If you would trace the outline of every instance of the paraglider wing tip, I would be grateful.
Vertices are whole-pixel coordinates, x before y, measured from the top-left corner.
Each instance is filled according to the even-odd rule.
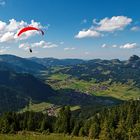
[[[18,32],[17,36],[21,36],[19,35],[22,33]]]
[[[43,29],[42,31],[40,28],[40,30],[42,34],[43,36],[44,34]]]

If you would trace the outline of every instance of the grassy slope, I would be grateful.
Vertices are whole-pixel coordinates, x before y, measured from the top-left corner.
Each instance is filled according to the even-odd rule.
[[[95,95],[100,96],[109,96],[114,97],[120,99],[126,100],[135,99],[140,97],[140,89],[132,86],[133,85],[122,84],[118,83],[120,84],[115,84],[111,85],[111,86],[108,90],[101,92],[96,92]]]
[[[0,140],[71,140],[69,139],[74,140],[83,140],[83,138],[77,137],[72,137],[71,139],[71,136],[66,136],[59,134],[44,135],[40,134],[36,134],[32,133],[33,134],[28,134],[24,135],[20,134],[12,135],[2,135],[1,133],[0,138]]]
[[[22,109],[21,112],[28,111],[41,112],[39,111],[43,112],[46,108],[49,108],[52,104],[45,102],[41,102],[43,103],[33,104],[31,103],[30,105],[25,107],[24,109],[23,107],[23,111]]]
[[[31,104],[27,107],[27,106],[21,110],[19,111],[22,112],[28,111],[41,112],[39,111],[43,112],[47,109],[51,107],[53,104],[46,102],[41,102],[43,103]],[[70,106],[71,111],[75,111],[81,108],[79,107],[81,106],[76,105],[78,106]],[[58,106],[56,107],[56,111],[60,109],[62,107]]]

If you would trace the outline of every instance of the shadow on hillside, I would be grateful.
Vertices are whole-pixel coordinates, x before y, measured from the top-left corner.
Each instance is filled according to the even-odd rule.
[[[124,101],[111,97],[96,96],[84,93],[78,92],[74,90],[70,89],[62,89],[58,91],[58,95],[57,93],[56,95],[49,98],[48,101],[49,102],[56,105],[69,105],[74,106],[78,105],[79,106],[88,106],[86,105],[90,106],[97,105],[95,106],[99,105],[106,106],[107,104],[107,106],[119,104],[120,103]]]

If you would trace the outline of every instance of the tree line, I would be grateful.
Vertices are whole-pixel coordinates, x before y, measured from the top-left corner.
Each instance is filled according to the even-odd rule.
[[[57,117],[52,116],[48,116],[48,114],[44,114],[40,112],[26,112],[22,113],[10,112],[5,113],[0,116],[0,133],[15,133],[19,131],[35,131],[45,133],[63,133],[78,136],[85,136],[93,139],[106,140],[139,140],[140,138],[140,101],[128,101],[118,106],[105,108],[103,110],[96,113],[91,117],[87,119],[77,118],[74,115],[73,116],[69,106],[65,106],[61,108],[57,116]]]

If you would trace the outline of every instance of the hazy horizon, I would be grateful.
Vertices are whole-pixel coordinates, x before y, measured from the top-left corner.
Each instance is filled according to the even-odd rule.
[[[64,58],[50,57],[39,57],[35,56],[29,57],[23,57],[18,55],[12,54],[0,54],[0,56],[5,55],[12,55],[17,57],[26,58],[38,58],[42,59],[43,58],[49,58],[62,60],[65,59],[76,59],[88,61],[89,60],[99,59],[104,60],[108,60],[119,59],[120,61],[124,61],[129,59],[131,56],[136,55],[134,54],[125,59],[115,58],[106,59],[104,58],[93,58],[89,59],[77,58]],[[139,55],[136,56],[139,56],[140,57]]]

